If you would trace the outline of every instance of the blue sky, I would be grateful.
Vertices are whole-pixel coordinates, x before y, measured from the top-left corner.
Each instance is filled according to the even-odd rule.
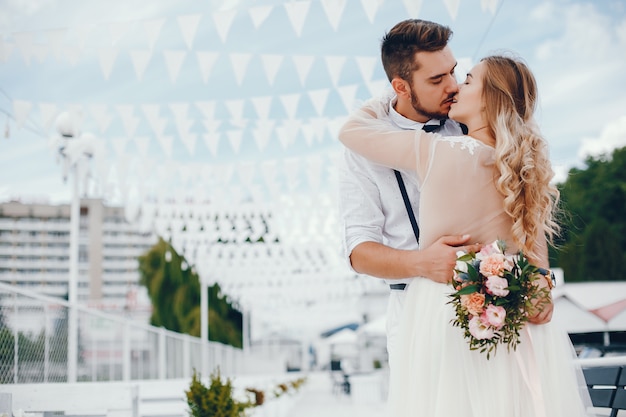
[[[286,186],[287,158],[305,165],[311,155],[322,160],[321,185],[333,180],[327,171],[339,146],[329,130],[307,140],[301,123],[339,123],[348,112],[339,91],[358,101],[368,98],[373,90],[366,82],[386,83],[377,57],[380,38],[392,25],[414,13],[419,2],[348,0],[341,15],[336,8],[342,1],[217,1],[141,2],[137,0],[76,2],[65,0],[2,0],[0,19],[3,53],[0,65],[1,108],[8,138],[0,140],[0,199],[35,196],[61,200],[69,198],[53,150],[46,144],[55,134],[54,126],[46,123],[41,106],[51,105],[59,111],[80,107],[83,115],[82,131],[93,133],[106,147],[105,166],[115,166],[115,172],[101,170],[100,190],[113,201],[122,201],[121,192],[107,182],[139,184],[131,175],[167,166],[175,170],[186,165],[217,167],[229,177],[214,184],[218,187],[236,182],[241,163],[258,176],[263,162],[277,163],[278,192],[305,191],[307,171],[298,170],[300,188]],[[506,49],[519,54],[526,59],[537,76],[542,100],[537,118],[550,144],[552,157],[560,179],[569,167],[580,164],[586,154],[600,152],[626,144],[626,85],[622,80],[626,69],[626,2],[613,0],[600,2],[567,0],[515,1],[435,0],[421,2],[417,16],[449,25],[455,31],[451,45],[462,67],[491,52]],[[252,130],[262,124],[252,100],[270,100],[271,106],[264,117],[271,121],[272,136],[262,150],[255,143]],[[172,153],[166,156],[141,106],[146,105],[156,105],[165,124],[163,135],[171,138]],[[195,103],[209,100],[216,106],[213,118],[218,146],[212,154],[202,136],[208,132],[204,120]],[[131,54],[150,50],[144,25],[156,21],[162,22],[140,80],[135,71]],[[196,141],[192,151],[182,143],[172,104],[187,104],[186,126]],[[177,52],[186,54],[175,82],[170,79],[164,54]],[[204,83],[196,56],[199,51],[214,56],[209,78]],[[313,61],[303,83],[294,66],[294,56],[308,56]],[[196,18],[197,30],[188,45],[179,20]],[[280,61],[271,84],[261,63],[264,55]],[[28,119],[19,126],[12,117],[16,116],[15,101],[30,104]],[[100,128],[90,109],[98,105],[111,120],[105,129]],[[376,62],[367,80],[358,68],[357,58]],[[112,48],[116,51],[107,76],[99,58]],[[246,66],[237,83],[232,55],[239,55]],[[130,108],[131,137],[117,106]],[[321,112],[316,110],[311,98],[314,93],[326,97]],[[300,10],[294,19],[302,24],[297,30],[289,18],[287,6]],[[61,49],[52,47],[52,32],[62,30]],[[227,32],[219,33],[217,21],[233,20]],[[289,139],[277,140],[278,126],[285,126]],[[35,46],[33,50],[24,47],[24,34]],[[230,134],[240,144],[236,151],[228,140]],[[251,11],[264,20],[255,27]],[[239,112],[244,121],[233,121],[233,112]],[[292,100],[292,115],[282,102]],[[81,51],[71,61],[70,48]],[[36,54],[42,48],[46,51],[41,62]],[[297,131],[284,122],[296,120]],[[145,154],[138,153],[139,142],[145,145]],[[341,69],[330,75],[329,64]],[[120,160],[131,161],[120,169]]]

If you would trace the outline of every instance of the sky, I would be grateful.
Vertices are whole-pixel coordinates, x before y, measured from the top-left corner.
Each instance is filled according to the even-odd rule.
[[[64,182],[64,161],[78,161],[81,193],[127,207],[132,214],[150,200],[153,216],[161,202],[208,204],[226,211],[248,207],[275,212],[274,226],[293,248],[303,245],[328,246],[335,253],[339,242],[336,214],[336,168],[341,150],[335,133],[351,109],[389,86],[379,61],[380,38],[396,23],[412,16],[448,25],[455,31],[450,46],[458,59],[458,80],[484,55],[504,50],[524,57],[538,80],[540,99],[537,120],[549,144],[557,181],[563,181],[571,167],[582,167],[587,155],[598,155],[626,145],[626,1],[622,0],[413,0],[207,0],[155,1],[127,0],[0,0],[0,196],[0,200],[68,202],[72,194],[72,175]],[[61,141],[55,125],[60,113],[69,112],[82,133],[66,144],[69,151],[65,159],[58,153]],[[336,259],[322,266],[347,274]],[[330,273],[319,286],[332,289],[334,276]],[[181,213],[179,208],[160,212]],[[350,294],[349,285],[340,291]]]

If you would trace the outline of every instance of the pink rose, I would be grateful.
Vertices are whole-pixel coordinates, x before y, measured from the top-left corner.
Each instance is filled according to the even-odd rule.
[[[490,245],[484,246],[481,249],[476,255],[477,259],[482,259],[493,254],[500,253],[502,253],[499,246],[497,241],[493,241]]]
[[[469,294],[460,296],[461,304],[470,314],[475,316],[479,315],[483,312],[485,300],[485,295],[481,293],[476,292]]]
[[[486,291],[490,294],[497,296],[504,297],[509,294],[508,285],[508,281],[504,278],[497,276],[493,275],[488,277],[485,283]]]
[[[483,258],[480,264],[480,273],[486,276],[495,275],[502,276],[505,268],[505,256],[500,253],[494,253]]]
[[[504,325],[506,316],[506,310],[502,307],[489,304],[481,316],[482,320],[492,326],[497,330],[498,330]]]
[[[493,329],[489,325],[489,324],[485,322],[478,316],[475,316],[469,321],[468,326],[470,334],[475,338],[480,340],[485,339],[489,339],[493,338],[495,333]]]

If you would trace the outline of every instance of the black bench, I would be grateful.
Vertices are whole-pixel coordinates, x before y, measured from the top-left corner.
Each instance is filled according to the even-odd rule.
[[[605,408],[610,409],[610,417],[616,417],[619,410],[626,410],[626,365],[620,366],[607,366],[583,368],[584,375],[593,406],[599,408]]]

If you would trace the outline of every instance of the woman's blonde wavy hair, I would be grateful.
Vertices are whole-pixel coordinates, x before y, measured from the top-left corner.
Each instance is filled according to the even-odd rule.
[[[531,258],[537,259],[536,247],[537,239],[544,236],[552,243],[560,230],[555,218],[559,197],[559,193],[556,187],[550,183],[554,175],[548,155],[547,144],[541,135],[533,117],[537,102],[537,87],[535,78],[529,68],[521,59],[500,55],[494,55],[481,59],[485,66],[483,85],[483,103],[490,133],[496,138],[495,155],[497,173],[496,182],[497,189],[504,195],[504,208],[513,220],[512,232],[515,243]]]

